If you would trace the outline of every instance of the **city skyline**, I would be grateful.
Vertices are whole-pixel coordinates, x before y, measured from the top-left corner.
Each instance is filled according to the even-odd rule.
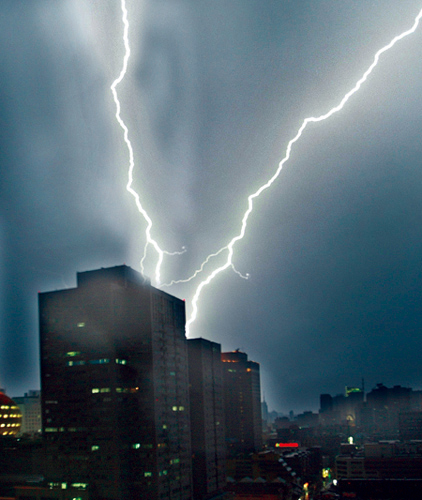
[[[201,314],[190,334],[220,343],[226,352],[240,348],[261,365],[262,390],[271,409],[284,412],[317,409],[319,393],[340,393],[345,385],[359,385],[363,376],[369,389],[379,384],[422,387],[422,379],[415,354],[420,349],[422,252],[420,142],[421,115],[420,30],[387,54],[361,92],[335,119],[310,127],[272,191],[256,207],[248,234],[234,257],[237,271],[251,274],[248,281],[228,272],[201,296]],[[162,281],[186,277],[198,268],[204,257],[226,243],[244,210],[247,194],[271,175],[287,143],[305,117],[329,110],[366,70],[376,51],[412,24],[422,5],[415,0],[358,3],[301,1],[291,5],[236,0],[216,10],[209,1],[200,6],[190,0],[146,1],[139,7],[129,2],[132,53],[128,77],[121,89],[122,111],[129,124],[135,149],[135,183],[154,218],[157,236],[165,249],[188,252],[178,257],[166,257]],[[115,120],[110,85],[120,71],[123,52],[120,1],[63,1],[51,5],[49,1],[29,2],[24,14],[12,1],[1,6],[5,56],[2,62],[2,150],[5,175],[1,189],[1,306],[0,385],[14,396],[39,387],[36,291],[73,287],[75,272],[126,263],[138,271],[143,249],[143,224],[126,190],[128,156]],[[163,290],[186,300],[188,309],[196,283]]]

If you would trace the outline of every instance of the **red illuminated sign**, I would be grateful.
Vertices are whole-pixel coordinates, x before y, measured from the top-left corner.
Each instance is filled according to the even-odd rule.
[[[295,448],[299,447],[299,444],[297,443],[277,443],[276,442],[275,447],[280,448]]]

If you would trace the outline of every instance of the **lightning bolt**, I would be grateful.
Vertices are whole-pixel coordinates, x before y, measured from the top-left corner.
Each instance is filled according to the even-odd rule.
[[[211,255],[205,260],[200,269],[203,270],[204,266],[210,258],[226,251],[227,255],[225,263],[211,272],[198,286],[192,300],[192,313],[186,324],[186,335],[189,337],[190,327],[197,317],[198,311],[198,301],[203,289],[211,283],[215,277],[227,269],[233,266],[233,262],[234,248],[237,242],[244,238],[246,231],[249,217],[253,210],[253,202],[257,198],[273,184],[279,176],[284,165],[289,159],[293,145],[299,140],[307,126],[311,123],[316,123],[326,120],[336,113],[343,109],[348,100],[356,93],[367,79],[377,65],[382,54],[389,50],[399,41],[416,31],[422,16],[422,9],[415,19],[413,26],[399,35],[394,37],[388,44],[376,52],[372,63],[350,91],[345,94],[338,105],[330,109],[328,112],[317,117],[309,117],[304,119],[297,133],[288,143],[284,158],[279,162],[278,167],[273,176],[255,192],[247,197],[247,201],[248,207],[243,216],[239,233],[231,239],[229,243],[214,254]],[[199,271],[197,271],[190,279],[196,276]]]
[[[135,200],[138,210],[146,221],[147,225],[145,232],[146,238],[146,243],[144,247],[143,257],[140,262],[141,271],[144,276],[144,264],[149,246],[152,246],[158,256],[155,271],[155,281],[158,286],[161,280],[161,266],[165,255],[182,255],[187,250],[184,248],[178,252],[169,252],[160,248],[159,244],[152,236],[151,232],[153,223],[147,212],[141,203],[139,195],[132,186],[133,183],[134,157],[133,147],[129,138],[129,130],[125,123],[121,117],[121,107],[116,88],[123,80],[127,72],[128,62],[131,54],[128,34],[129,30],[128,13],[125,0],[121,0],[122,19],[124,27],[123,39],[125,50],[122,69],[117,79],[115,79],[110,87],[116,107],[115,117],[123,131],[125,141],[129,155],[129,160],[128,181],[126,187],[127,191],[132,195]]]

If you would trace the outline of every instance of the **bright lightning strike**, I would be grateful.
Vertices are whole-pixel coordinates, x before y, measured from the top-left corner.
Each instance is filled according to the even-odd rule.
[[[198,301],[204,287],[210,284],[216,276],[228,268],[233,266],[232,262],[233,258],[235,244],[244,237],[246,231],[248,219],[253,210],[253,201],[272,185],[279,176],[284,165],[290,158],[292,147],[299,139],[309,123],[314,123],[326,120],[339,111],[343,109],[349,98],[355,94],[366,80],[378,63],[379,59],[382,54],[390,49],[399,41],[416,31],[422,16],[422,9],[415,19],[413,26],[408,30],[397,36],[392,39],[389,44],[380,49],[375,55],[372,63],[355,85],[341,100],[339,104],[331,109],[326,113],[317,117],[307,117],[303,122],[294,138],[289,141],[284,158],[280,162],[276,171],[273,176],[254,193],[248,197],[248,207],[242,219],[240,231],[238,235],[232,238],[228,244],[217,252],[206,259],[200,269],[201,270],[211,257],[220,254],[227,249],[227,258],[224,264],[213,271],[198,286],[192,300],[192,313],[186,324],[186,334],[189,335],[190,327],[197,317],[198,311]]]
[[[115,116],[124,133],[124,138],[129,154],[129,162],[128,181],[126,187],[127,191],[134,197],[138,210],[146,221],[147,225],[145,232],[146,238],[146,243],[144,247],[144,252],[140,263],[142,275],[144,272],[144,262],[146,258],[148,248],[151,244],[158,256],[155,272],[155,280],[157,285],[160,285],[161,275],[161,266],[165,255],[179,255],[187,251],[183,248],[181,252],[169,252],[161,249],[156,240],[152,238],[151,231],[153,223],[147,212],[142,205],[140,199],[139,195],[132,186],[133,182],[134,156],[132,145],[129,138],[129,132],[127,127],[121,116],[121,107],[116,88],[121,83],[125,76],[127,71],[128,63],[130,56],[130,48],[128,34],[129,29],[128,14],[125,0],[121,0],[122,19],[124,27],[123,38],[125,53],[123,61],[123,66],[118,77],[110,87],[116,107],[116,112]]]

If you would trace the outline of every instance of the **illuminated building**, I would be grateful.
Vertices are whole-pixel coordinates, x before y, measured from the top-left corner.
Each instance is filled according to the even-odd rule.
[[[191,434],[192,440],[192,464],[194,500],[201,500],[220,490],[226,486],[226,450],[224,424],[223,374],[221,358],[221,345],[201,338],[188,340],[190,399]]]
[[[188,373],[184,302],[151,286],[142,276],[126,266],[77,273],[77,288],[39,294],[41,355],[42,425],[48,458],[46,476],[50,484],[85,485],[93,498],[109,498],[114,500],[157,499],[169,498],[179,500],[191,499],[191,462]]]
[[[229,456],[234,456],[239,453],[244,453],[262,450],[262,430],[260,384],[260,371],[259,364],[248,360],[247,354],[238,351],[222,353],[224,380],[225,417],[226,439]]]
[[[14,400],[19,407],[22,414],[22,424],[20,430],[20,434],[35,435],[41,432],[41,408],[40,391],[35,390],[31,390],[22,397],[15,397]]]
[[[14,401],[10,398],[3,392],[0,391],[0,436],[15,436],[20,431],[22,416],[19,408]]]

